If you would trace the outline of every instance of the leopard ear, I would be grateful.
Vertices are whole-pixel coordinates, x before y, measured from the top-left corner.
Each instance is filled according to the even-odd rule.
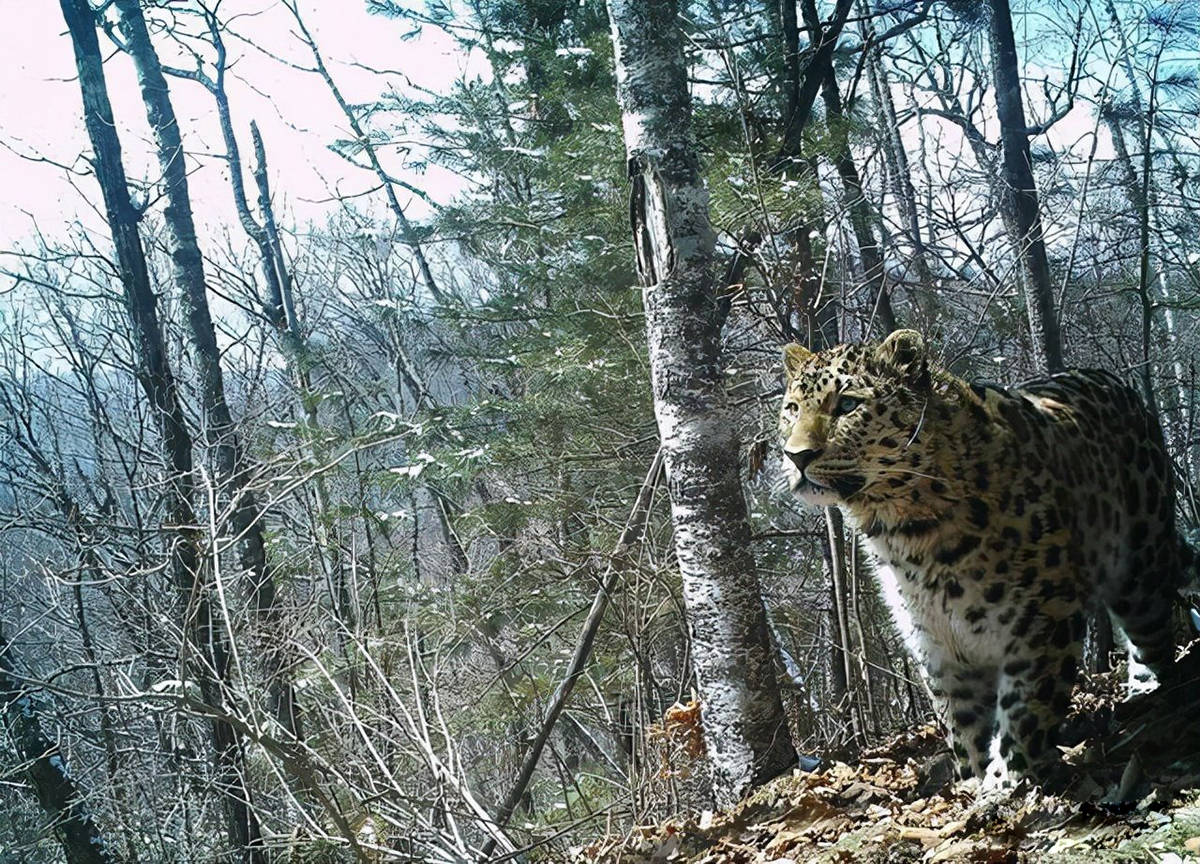
[[[812,352],[797,343],[790,343],[783,348],[783,356],[786,378],[790,380],[798,376],[801,370],[813,356]]]
[[[928,385],[929,377],[927,350],[923,337],[916,331],[908,329],[893,331],[876,349],[874,355],[877,362],[892,370],[908,383],[918,386]]]

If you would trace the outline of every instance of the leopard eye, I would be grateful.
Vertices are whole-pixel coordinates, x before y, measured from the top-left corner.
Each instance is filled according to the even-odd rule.
[[[863,400],[857,397],[849,395],[843,395],[839,397],[835,407],[834,416],[840,416],[848,414],[852,412],[862,404]]]

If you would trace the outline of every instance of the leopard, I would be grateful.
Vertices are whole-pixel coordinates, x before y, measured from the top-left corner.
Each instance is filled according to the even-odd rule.
[[[899,632],[922,670],[937,713],[943,718],[959,776],[1007,785],[1027,776],[1039,781],[1065,773],[1057,740],[1080,669],[1085,615],[1105,608],[1123,632],[1133,660],[1159,678],[1170,670],[1176,647],[1173,620],[1185,547],[1177,530],[1173,468],[1159,422],[1134,390],[1109,371],[1073,368],[1012,387],[968,382],[939,365],[920,332],[899,329],[880,341],[849,343],[814,352],[794,343],[783,348],[785,387],[779,419],[785,478],[792,494],[809,506],[839,508],[873,557],[879,585]]]

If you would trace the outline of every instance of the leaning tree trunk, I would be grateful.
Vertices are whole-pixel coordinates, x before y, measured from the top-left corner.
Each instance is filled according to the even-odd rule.
[[[1064,369],[1064,357],[1040,215],[1038,195],[1033,175],[1009,0],[989,0],[991,53],[994,83],[1003,150],[1002,176],[1005,192],[1001,205],[1009,210],[1018,232],[1019,254],[1026,269],[1026,302],[1035,354],[1039,366],[1052,373]]]
[[[71,776],[58,745],[48,738],[42,728],[31,692],[21,684],[15,669],[12,646],[0,631],[0,718],[28,786],[49,818],[68,864],[113,864],[119,859],[109,852],[99,828],[88,811],[76,781]]]
[[[137,350],[138,377],[158,429],[167,474],[163,492],[164,524],[171,526],[170,569],[177,590],[182,621],[192,622],[182,637],[195,643],[184,650],[205,658],[192,666],[205,703],[216,712],[209,724],[217,782],[222,796],[229,841],[244,864],[266,864],[257,818],[250,804],[237,736],[231,724],[225,720],[221,685],[229,670],[229,652],[207,596],[194,495],[192,443],[168,357],[157,312],[157,299],[151,284],[138,227],[142,215],[130,199],[92,12],[88,0],[59,0],[71,36],[81,90],[85,124],[94,153],[92,163],[103,195],[106,217],[113,239],[125,304]]]
[[[713,773],[713,796],[723,805],[737,800],[746,790],[780,773],[795,761],[777,685],[773,653],[753,555],[738,462],[739,440],[723,384],[714,250],[715,236],[708,219],[707,198],[690,136],[691,105],[675,0],[609,0],[618,84],[632,191],[632,218],[639,276],[643,286],[655,410],[663,447],[697,683],[703,702],[702,715]]]
[[[231,501],[231,521],[242,569],[249,575],[255,612],[266,640],[265,662],[272,713],[293,738],[301,735],[294,690],[285,671],[285,646],[281,644],[280,621],[274,576],[267,557],[261,513],[254,491],[248,485],[249,475],[237,430],[227,402],[218,344],[207,298],[203,259],[196,235],[180,131],[163,71],[147,30],[139,0],[116,0],[127,50],[133,58],[166,189],[164,219],[168,232],[173,274],[185,300],[193,357],[200,374],[206,439],[213,452],[218,482]]]

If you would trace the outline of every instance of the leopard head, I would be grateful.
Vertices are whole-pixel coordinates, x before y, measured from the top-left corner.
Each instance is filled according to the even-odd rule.
[[[853,504],[860,497],[886,491],[901,492],[915,472],[906,457],[921,425],[932,382],[927,352],[923,337],[911,329],[893,332],[881,343],[848,344],[815,353],[793,343],[784,348],[786,384],[779,421],[785,473],[791,489],[800,499],[811,505]]]

